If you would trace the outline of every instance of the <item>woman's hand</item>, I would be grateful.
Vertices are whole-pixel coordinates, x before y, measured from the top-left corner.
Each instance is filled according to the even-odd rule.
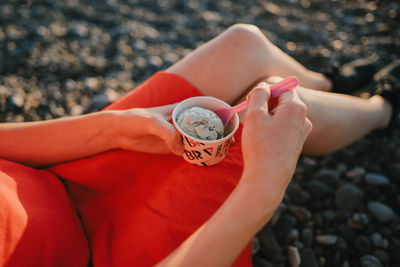
[[[250,175],[256,179],[260,179],[264,177],[279,177],[277,181],[275,190],[284,191],[294,172],[296,164],[306,138],[311,131],[312,127],[311,123],[306,116],[307,110],[305,105],[298,96],[295,90],[283,94],[277,99],[273,110],[269,110],[268,103],[270,95],[269,86],[265,83],[261,83],[248,94],[250,99],[245,121],[242,138],[242,144],[245,167],[245,171],[264,173],[264,175]]]
[[[181,142],[180,136],[173,125],[169,121],[171,118],[172,111],[176,104],[144,109],[140,108],[118,111],[111,111],[116,115],[117,121],[116,129],[118,136],[118,146],[124,149],[152,153],[157,153],[162,154],[171,152],[180,156],[183,154],[183,146]]]
[[[43,121],[15,123],[0,123],[0,158],[22,163],[37,167],[45,166],[89,156],[106,151],[117,148],[153,153],[167,153],[171,151],[178,155],[183,155],[183,148],[178,134],[173,125],[168,122],[170,118],[174,105],[143,109],[134,109],[118,111],[110,111],[98,112],[79,116]]]
[[[271,217],[280,202],[287,184],[291,177],[304,142],[311,129],[311,123],[306,117],[306,107],[300,100],[295,92],[289,92],[282,95],[277,99],[276,108],[269,112],[268,103],[270,93],[268,85],[264,83],[256,87],[250,94],[250,101],[242,135],[242,143],[245,168],[240,182],[220,208],[203,225],[157,266],[212,266],[231,266],[234,261],[249,241]]]

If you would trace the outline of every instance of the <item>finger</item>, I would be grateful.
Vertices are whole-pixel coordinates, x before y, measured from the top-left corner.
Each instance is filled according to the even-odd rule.
[[[167,121],[171,119],[172,113],[173,110],[178,103],[173,103],[175,104],[171,104],[157,107],[151,108],[151,109],[159,114],[160,114],[165,117]]]
[[[278,120],[295,121],[302,122],[306,119],[307,115],[307,107],[303,101],[301,100],[296,91],[293,90],[282,95],[276,108],[274,111],[274,118]]]
[[[152,122],[149,129],[149,133],[157,136],[164,140],[165,144],[167,145],[171,152],[178,155],[182,155],[184,151],[183,150],[183,146],[179,134],[173,125],[161,117],[156,117]]]
[[[234,136],[231,138],[230,145],[234,145],[236,141]]]
[[[263,82],[261,82],[251,91],[248,97],[249,97],[249,103],[248,112],[251,112],[258,109],[265,109],[268,113],[268,105],[267,105],[270,95],[270,89],[267,83]]]
[[[312,123],[307,117],[305,120],[305,126],[306,130],[305,139],[309,136],[312,131],[313,127]]]

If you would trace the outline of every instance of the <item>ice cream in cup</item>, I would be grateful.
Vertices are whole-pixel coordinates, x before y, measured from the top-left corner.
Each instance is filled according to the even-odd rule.
[[[231,106],[223,101],[213,97],[203,96],[189,98],[179,103],[174,109],[172,115],[172,120],[174,125],[181,135],[184,148],[183,158],[190,163],[202,166],[210,166],[218,163],[224,159],[228,152],[228,149],[234,134],[237,130],[239,125],[239,119],[236,113],[225,128],[220,118],[211,111],[221,108],[228,108]]]

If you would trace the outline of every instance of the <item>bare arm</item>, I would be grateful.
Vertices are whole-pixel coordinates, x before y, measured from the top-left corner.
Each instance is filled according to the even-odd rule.
[[[242,140],[245,168],[240,182],[230,196],[212,217],[179,247],[159,264],[159,266],[230,266],[251,239],[271,217],[281,201],[287,186],[293,174],[299,154],[306,137],[311,130],[311,123],[306,117],[306,108],[295,93],[291,92],[282,95],[276,109],[269,113],[267,105],[269,94],[268,90],[262,87],[254,90],[251,94],[249,107],[243,133]]]
[[[35,166],[44,166],[84,157],[112,149],[120,148],[155,153],[168,153],[172,151],[178,154],[182,154],[178,134],[168,120],[174,104],[162,107],[147,109],[134,109],[122,111],[105,111],[79,116],[46,121],[15,123],[0,123],[0,158]]]

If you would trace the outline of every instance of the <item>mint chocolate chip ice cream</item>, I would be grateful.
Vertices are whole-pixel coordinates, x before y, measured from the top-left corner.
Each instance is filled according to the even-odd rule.
[[[193,107],[186,110],[179,114],[176,120],[182,130],[191,136],[204,140],[216,140],[222,138],[224,133],[224,128],[222,120],[213,112],[210,110],[199,107]]]

